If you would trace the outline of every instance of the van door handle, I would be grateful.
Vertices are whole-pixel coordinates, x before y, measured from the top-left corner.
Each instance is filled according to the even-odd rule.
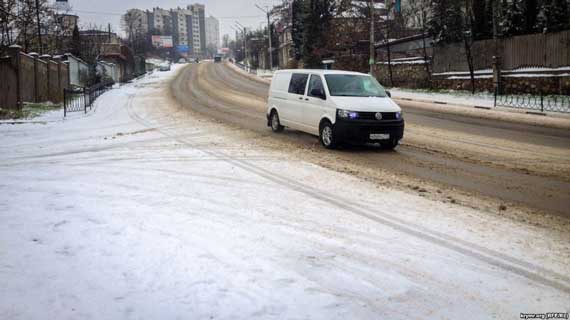
[[[309,101],[309,98],[305,98],[306,101]]]
[[[304,97],[299,97],[299,100],[302,100],[303,98]]]

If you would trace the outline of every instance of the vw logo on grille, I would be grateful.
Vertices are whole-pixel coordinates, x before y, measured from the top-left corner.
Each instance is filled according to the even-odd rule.
[[[377,112],[375,115],[375,118],[378,120],[382,120],[382,114],[381,112]]]

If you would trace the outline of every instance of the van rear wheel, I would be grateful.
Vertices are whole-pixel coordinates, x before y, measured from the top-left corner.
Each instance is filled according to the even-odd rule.
[[[335,137],[334,128],[332,124],[328,121],[325,121],[321,124],[320,129],[319,140],[324,147],[328,149],[334,149],[336,148],[338,144]]]
[[[270,125],[273,132],[282,132],[284,129],[284,125],[283,127],[280,123],[279,116],[277,112],[278,111],[273,110],[270,117]]]

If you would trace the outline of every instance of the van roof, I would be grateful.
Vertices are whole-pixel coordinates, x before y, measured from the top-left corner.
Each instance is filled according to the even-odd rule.
[[[368,75],[368,74],[357,72],[350,71],[336,70],[314,69],[286,69],[282,70],[279,70],[274,73],[310,73],[322,75],[335,74],[357,75]]]

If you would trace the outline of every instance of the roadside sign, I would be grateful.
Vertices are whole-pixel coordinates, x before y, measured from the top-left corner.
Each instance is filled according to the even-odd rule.
[[[173,48],[173,43],[172,36],[166,36],[154,35],[151,37],[152,43],[152,45],[157,48]]]

